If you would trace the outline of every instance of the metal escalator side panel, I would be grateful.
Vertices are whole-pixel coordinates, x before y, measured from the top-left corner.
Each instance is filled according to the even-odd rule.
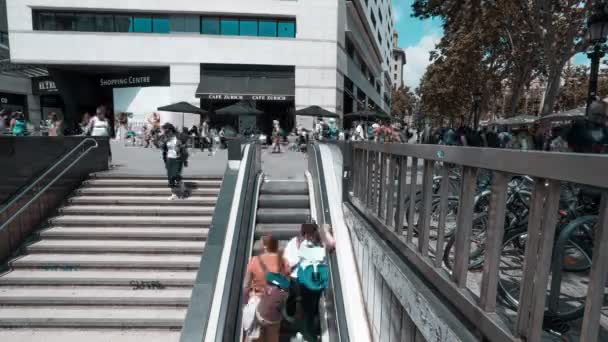
[[[344,220],[342,209],[342,177],[343,169],[342,156],[338,146],[322,144],[318,147],[320,174],[320,181],[324,183],[328,215],[331,219],[336,248],[335,252],[336,266],[339,266],[340,284],[341,289],[348,288],[348,305],[344,305],[344,313],[350,341],[356,342],[371,341],[371,330],[365,309],[361,284],[359,279],[356,260],[349,231]]]

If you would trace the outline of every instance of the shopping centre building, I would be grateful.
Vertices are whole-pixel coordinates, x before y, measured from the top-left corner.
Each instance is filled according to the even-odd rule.
[[[28,65],[47,70],[47,76],[30,78],[31,90],[26,99],[31,103],[30,116],[32,121],[44,119],[49,110],[61,113],[67,123],[76,122],[83,113],[103,104],[112,108],[115,113],[123,112],[132,113],[134,120],[140,120],[160,106],[185,100],[210,111],[247,99],[264,113],[260,120],[279,119],[289,127],[298,122],[306,126],[311,126],[312,118],[294,118],[294,110],[314,105],[342,114],[366,108],[372,108],[389,113],[390,103],[393,18],[390,0],[182,0],[160,1],[138,0],[6,0],[11,64]],[[181,114],[161,113],[164,121],[181,122]],[[187,124],[198,123],[198,117],[190,117]]]

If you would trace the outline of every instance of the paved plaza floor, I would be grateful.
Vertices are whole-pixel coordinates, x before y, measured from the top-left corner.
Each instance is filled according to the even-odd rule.
[[[161,150],[155,148],[129,147],[120,142],[111,141],[112,155],[112,168],[108,173],[112,174],[150,176],[166,176],[166,171],[162,158],[162,154]],[[227,150],[217,150],[214,155],[209,155],[208,151],[203,152],[199,149],[190,149],[189,166],[183,169],[183,177],[212,176],[223,176],[227,163]]]

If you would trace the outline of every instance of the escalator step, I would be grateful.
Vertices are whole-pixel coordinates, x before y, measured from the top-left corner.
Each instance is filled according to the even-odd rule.
[[[257,223],[292,223],[290,224],[305,223],[310,220],[310,209],[267,209],[263,208],[257,210]]]
[[[255,238],[258,239],[265,235],[271,235],[277,239],[282,240],[288,240],[292,238],[297,235],[300,231],[301,224],[257,224],[255,232]]]
[[[301,181],[268,181],[264,182],[260,190],[260,194],[267,194],[290,195],[308,195],[308,183]]]
[[[258,204],[259,208],[302,208],[306,209],[310,207],[309,196],[307,195],[261,195],[259,198],[259,202]]]

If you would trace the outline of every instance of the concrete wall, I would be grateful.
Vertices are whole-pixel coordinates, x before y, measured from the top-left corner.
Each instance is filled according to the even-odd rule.
[[[40,104],[39,97],[32,95],[32,88],[30,79],[26,78],[20,78],[4,75],[0,75],[0,92],[27,95],[27,100],[29,120],[35,125],[38,125],[41,119]]]

